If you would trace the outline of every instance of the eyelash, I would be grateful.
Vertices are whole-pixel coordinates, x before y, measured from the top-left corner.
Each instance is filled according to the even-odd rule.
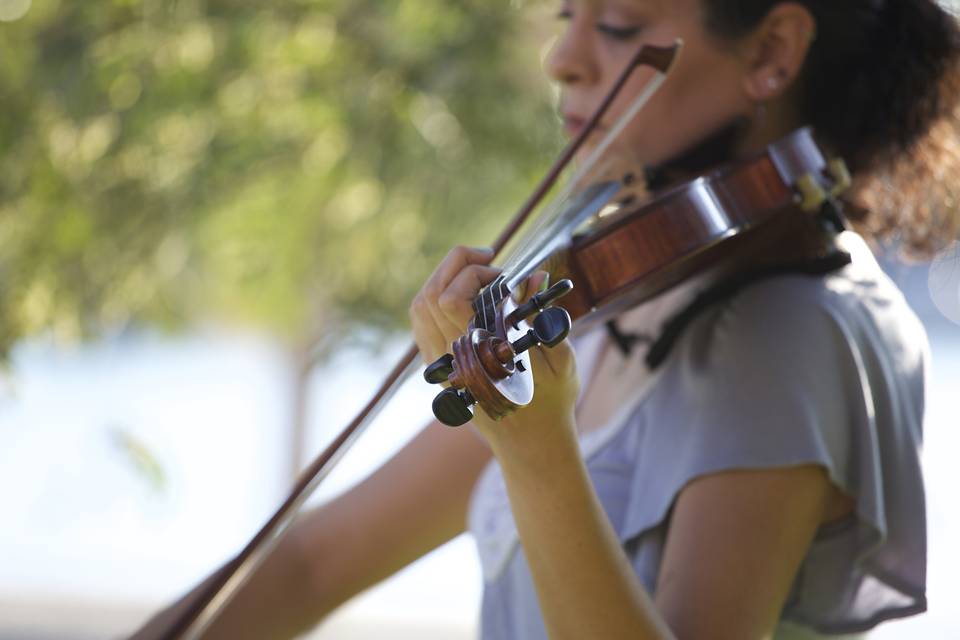
[[[619,27],[601,23],[597,23],[596,28],[599,32],[615,40],[622,41],[628,41],[633,39],[642,31],[643,27],[639,26]],[[560,10],[557,14],[558,20],[570,20],[573,16],[572,11],[568,10]]]
[[[628,41],[633,39],[642,31],[642,26],[616,27],[611,25],[597,24],[596,27],[601,33],[619,41]]]

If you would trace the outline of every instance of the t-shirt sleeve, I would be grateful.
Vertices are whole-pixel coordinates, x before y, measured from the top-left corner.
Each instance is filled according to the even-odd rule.
[[[883,336],[870,336],[868,313],[857,318],[857,308],[841,306],[819,282],[792,276],[755,285],[722,306],[705,313],[688,330],[666,362],[655,392],[640,406],[634,419],[644,425],[633,442],[631,482],[619,534],[627,546],[665,523],[677,495],[694,479],[716,472],[739,469],[765,469],[812,464],[821,466],[834,484],[855,499],[855,513],[838,527],[823,527],[802,565],[784,616],[821,630],[836,633],[866,629],[883,619],[924,610],[925,542],[922,476],[919,463],[922,416],[922,366],[898,353],[886,356]]]
[[[851,476],[851,451],[858,432],[870,429],[870,413],[856,358],[830,310],[804,296],[781,296],[776,284],[763,283],[699,319],[672,353],[652,402],[643,405],[647,426],[640,452],[625,533],[634,535],[662,521],[682,487],[699,476],[725,470],[771,468],[805,464],[822,465],[838,488],[859,491]],[[869,514],[882,526],[882,513],[875,501],[868,501]]]

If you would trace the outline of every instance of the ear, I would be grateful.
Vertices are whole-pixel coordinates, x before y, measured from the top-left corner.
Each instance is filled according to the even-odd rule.
[[[816,34],[816,21],[807,8],[796,2],[783,2],[775,6],[747,39],[745,46],[747,72],[744,78],[744,88],[749,98],[755,102],[767,102],[785,93],[798,77]]]

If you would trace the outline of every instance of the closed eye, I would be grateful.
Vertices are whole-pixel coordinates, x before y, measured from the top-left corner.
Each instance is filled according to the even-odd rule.
[[[644,25],[618,26],[600,22],[595,25],[597,31],[616,40],[625,41],[631,40],[640,34],[644,27]],[[558,20],[565,21],[570,21],[573,17],[573,12],[569,6],[562,6],[560,10],[554,15]]]
[[[617,40],[622,40],[626,41],[634,38],[639,35],[643,28],[641,25],[622,27],[602,23],[598,23],[595,28],[600,32]]]

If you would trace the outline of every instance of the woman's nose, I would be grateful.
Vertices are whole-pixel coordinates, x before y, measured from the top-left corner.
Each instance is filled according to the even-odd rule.
[[[598,75],[598,69],[593,54],[589,36],[583,26],[573,21],[567,27],[564,33],[560,36],[547,57],[545,65],[546,71],[551,78],[560,84],[569,85],[594,82]]]

